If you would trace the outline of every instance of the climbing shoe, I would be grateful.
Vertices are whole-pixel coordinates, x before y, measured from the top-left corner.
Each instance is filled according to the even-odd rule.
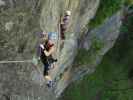
[[[46,84],[48,88],[53,88],[55,84],[55,82],[54,81],[50,81]]]

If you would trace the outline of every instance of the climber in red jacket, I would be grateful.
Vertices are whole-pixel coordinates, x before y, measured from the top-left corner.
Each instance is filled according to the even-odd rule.
[[[53,35],[51,34],[49,34],[44,32],[43,31],[42,36],[41,40],[42,38],[42,43],[39,44],[38,51],[38,55],[40,58],[40,59],[42,62],[44,66],[44,72],[43,73],[44,77],[47,81],[47,85],[48,87],[52,87],[53,86],[53,82],[49,74],[49,70],[50,70],[53,63],[57,61],[57,59],[54,59],[52,56],[52,55],[55,51],[55,47],[52,37],[53,39]]]

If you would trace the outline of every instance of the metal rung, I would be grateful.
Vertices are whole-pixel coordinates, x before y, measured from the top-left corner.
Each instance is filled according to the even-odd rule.
[[[26,63],[24,62],[30,63],[33,61],[31,60],[24,60],[22,61],[0,61],[0,64],[5,63]]]

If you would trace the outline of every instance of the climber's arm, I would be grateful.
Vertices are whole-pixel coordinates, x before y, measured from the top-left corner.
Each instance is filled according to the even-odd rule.
[[[52,54],[53,54],[54,50],[55,52],[55,47],[54,46],[50,48],[52,49],[48,50],[50,51],[44,50],[45,55],[48,56]]]

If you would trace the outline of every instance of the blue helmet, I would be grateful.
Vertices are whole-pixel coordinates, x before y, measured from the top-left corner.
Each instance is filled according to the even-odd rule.
[[[48,39],[51,40],[56,40],[57,38],[57,32],[49,32],[48,35]]]

